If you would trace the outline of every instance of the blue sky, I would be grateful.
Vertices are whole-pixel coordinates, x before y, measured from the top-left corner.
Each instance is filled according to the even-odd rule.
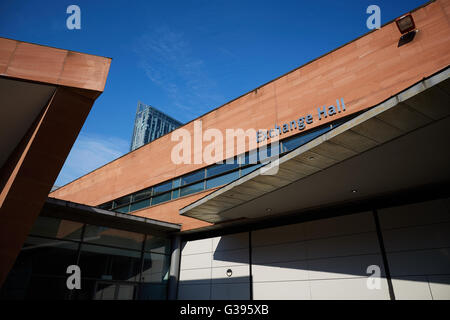
[[[105,90],[97,100],[56,182],[57,186],[62,185],[128,152],[138,100],[156,107],[182,122],[187,122],[291,70],[368,32],[366,8],[373,3],[381,8],[381,22],[385,23],[427,2],[423,0],[371,0],[261,1],[245,0],[152,1],[54,0],[0,0],[0,36],[113,58]],[[66,8],[73,3],[81,8],[81,30],[67,30],[66,25]]]

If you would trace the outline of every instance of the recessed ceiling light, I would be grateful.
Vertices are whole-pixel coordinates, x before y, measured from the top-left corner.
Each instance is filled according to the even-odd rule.
[[[355,189],[354,188],[351,192],[353,193],[357,193],[358,191]]]
[[[266,211],[267,213],[271,213],[272,212],[272,208],[267,208]]]

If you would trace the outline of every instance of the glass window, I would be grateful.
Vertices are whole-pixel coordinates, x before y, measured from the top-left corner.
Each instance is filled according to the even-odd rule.
[[[112,207],[112,201],[111,201],[109,202],[108,202],[104,204],[98,206],[98,208],[106,210],[110,210]]]
[[[170,239],[158,237],[150,235],[147,235],[145,243],[145,251],[150,251],[158,253],[167,254],[171,253],[170,252]]]
[[[142,243],[144,240],[144,236],[143,234],[131,232],[123,230],[116,229],[100,226],[90,225],[86,225],[84,236],[84,241],[86,242],[104,245],[119,247],[130,249],[141,250],[142,248]]]
[[[171,192],[167,192],[167,193],[162,194],[158,196],[153,197],[151,203],[152,206],[163,202],[169,201],[171,198]]]
[[[115,208],[114,211],[122,213],[128,213],[129,211],[129,205],[126,205],[126,206],[118,208]]]
[[[180,190],[178,189],[176,189],[172,191],[172,199],[175,199],[179,197]]]
[[[33,275],[65,276],[67,268],[70,265],[76,264],[77,258],[77,253],[80,243],[57,240],[53,240],[28,236],[26,240],[17,260],[14,269],[21,270],[26,276]]]
[[[207,168],[207,177],[211,177],[214,176],[230,171],[237,169],[239,166],[239,164],[237,163],[233,164],[229,164],[223,163],[225,164],[217,164]]]
[[[141,278],[142,282],[161,283],[167,282],[169,270],[170,256],[156,253],[145,253],[144,258],[142,272],[142,276]]]
[[[106,280],[138,281],[139,277],[141,262],[141,252],[120,249],[88,244],[82,244],[79,265],[82,272],[82,277]]]
[[[129,196],[122,197],[118,199],[114,200],[116,207],[118,207],[122,205],[127,204],[131,202],[131,195],[127,195]]]
[[[132,203],[130,206],[130,212],[142,209],[150,206],[150,198],[138,202]]]
[[[216,187],[227,184],[228,183],[238,179],[239,177],[239,171],[235,171],[221,176],[209,179],[206,182],[206,188],[208,189]]]
[[[309,133],[294,137],[282,142],[283,146],[283,152],[291,151],[301,146],[319,136],[328,131],[329,131],[329,127],[327,126],[323,128]]]
[[[69,221],[51,217],[39,216],[35,222],[30,234],[31,235],[41,236],[54,238],[76,240],[80,240],[83,224],[78,222]]]
[[[162,193],[172,189],[172,181],[170,181],[165,183],[164,183],[154,187],[154,195]]]
[[[204,183],[203,181],[199,182],[199,183],[184,187],[182,187],[180,192],[180,196],[183,196],[194,193],[204,190]]]
[[[176,188],[180,186],[180,178],[177,178],[173,180],[173,188]]]
[[[134,194],[133,198],[133,202],[136,202],[140,200],[145,199],[150,197],[152,192],[152,188],[149,188],[138,192]]]
[[[242,177],[256,170],[262,166],[263,164],[260,163],[260,164],[253,165],[245,168],[242,168],[241,171],[240,176]]]
[[[196,181],[203,180],[205,177],[205,171],[203,168],[202,170],[195,172],[191,174],[187,174],[187,175],[181,177],[181,185],[184,185],[196,182]]]

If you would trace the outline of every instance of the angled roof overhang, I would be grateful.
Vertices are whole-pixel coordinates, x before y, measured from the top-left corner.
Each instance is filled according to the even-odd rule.
[[[45,203],[41,215],[70,220],[88,224],[97,225],[135,232],[162,236],[167,235],[172,232],[181,231],[181,225],[132,215],[100,209],[95,207],[49,197]]]
[[[373,107],[332,130],[299,147],[275,161],[227,185],[181,209],[180,214],[214,223],[258,218],[281,213],[312,208],[370,197],[384,193],[443,180],[450,179],[450,153],[448,149],[450,104],[450,70],[447,68],[401,92],[382,103]]]

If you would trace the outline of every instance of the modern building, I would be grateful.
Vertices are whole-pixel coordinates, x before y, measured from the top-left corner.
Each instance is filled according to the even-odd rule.
[[[142,103],[139,100],[137,108],[133,133],[130,149],[132,151],[164,135],[174,130],[182,125],[182,123],[151,106]]]
[[[35,223],[4,285],[4,298],[17,291],[19,297],[45,297],[46,292],[39,291],[39,281],[43,276],[60,298],[85,299],[276,299],[450,299],[450,150],[447,145],[450,138],[450,0],[437,0],[429,3],[396,20],[243,95],[142,147],[52,192]],[[209,148],[199,148],[198,136],[210,147],[211,139],[198,134],[210,130],[217,137],[232,129],[242,134],[232,137],[238,141],[248,131],[244,150],[234,144],[217,151],[223,163],[197,161]],[[69,291],[64,285],[67,264],[80,265],[83,284],[80,290]],[[182,162],[173,160],[180,147],[180,137],[192,136]],[[258,154],[255,164],[253,142],[258,151],[269,149],[269,162]],[[61,263],[49,268],[44,261],[60,258]]]

